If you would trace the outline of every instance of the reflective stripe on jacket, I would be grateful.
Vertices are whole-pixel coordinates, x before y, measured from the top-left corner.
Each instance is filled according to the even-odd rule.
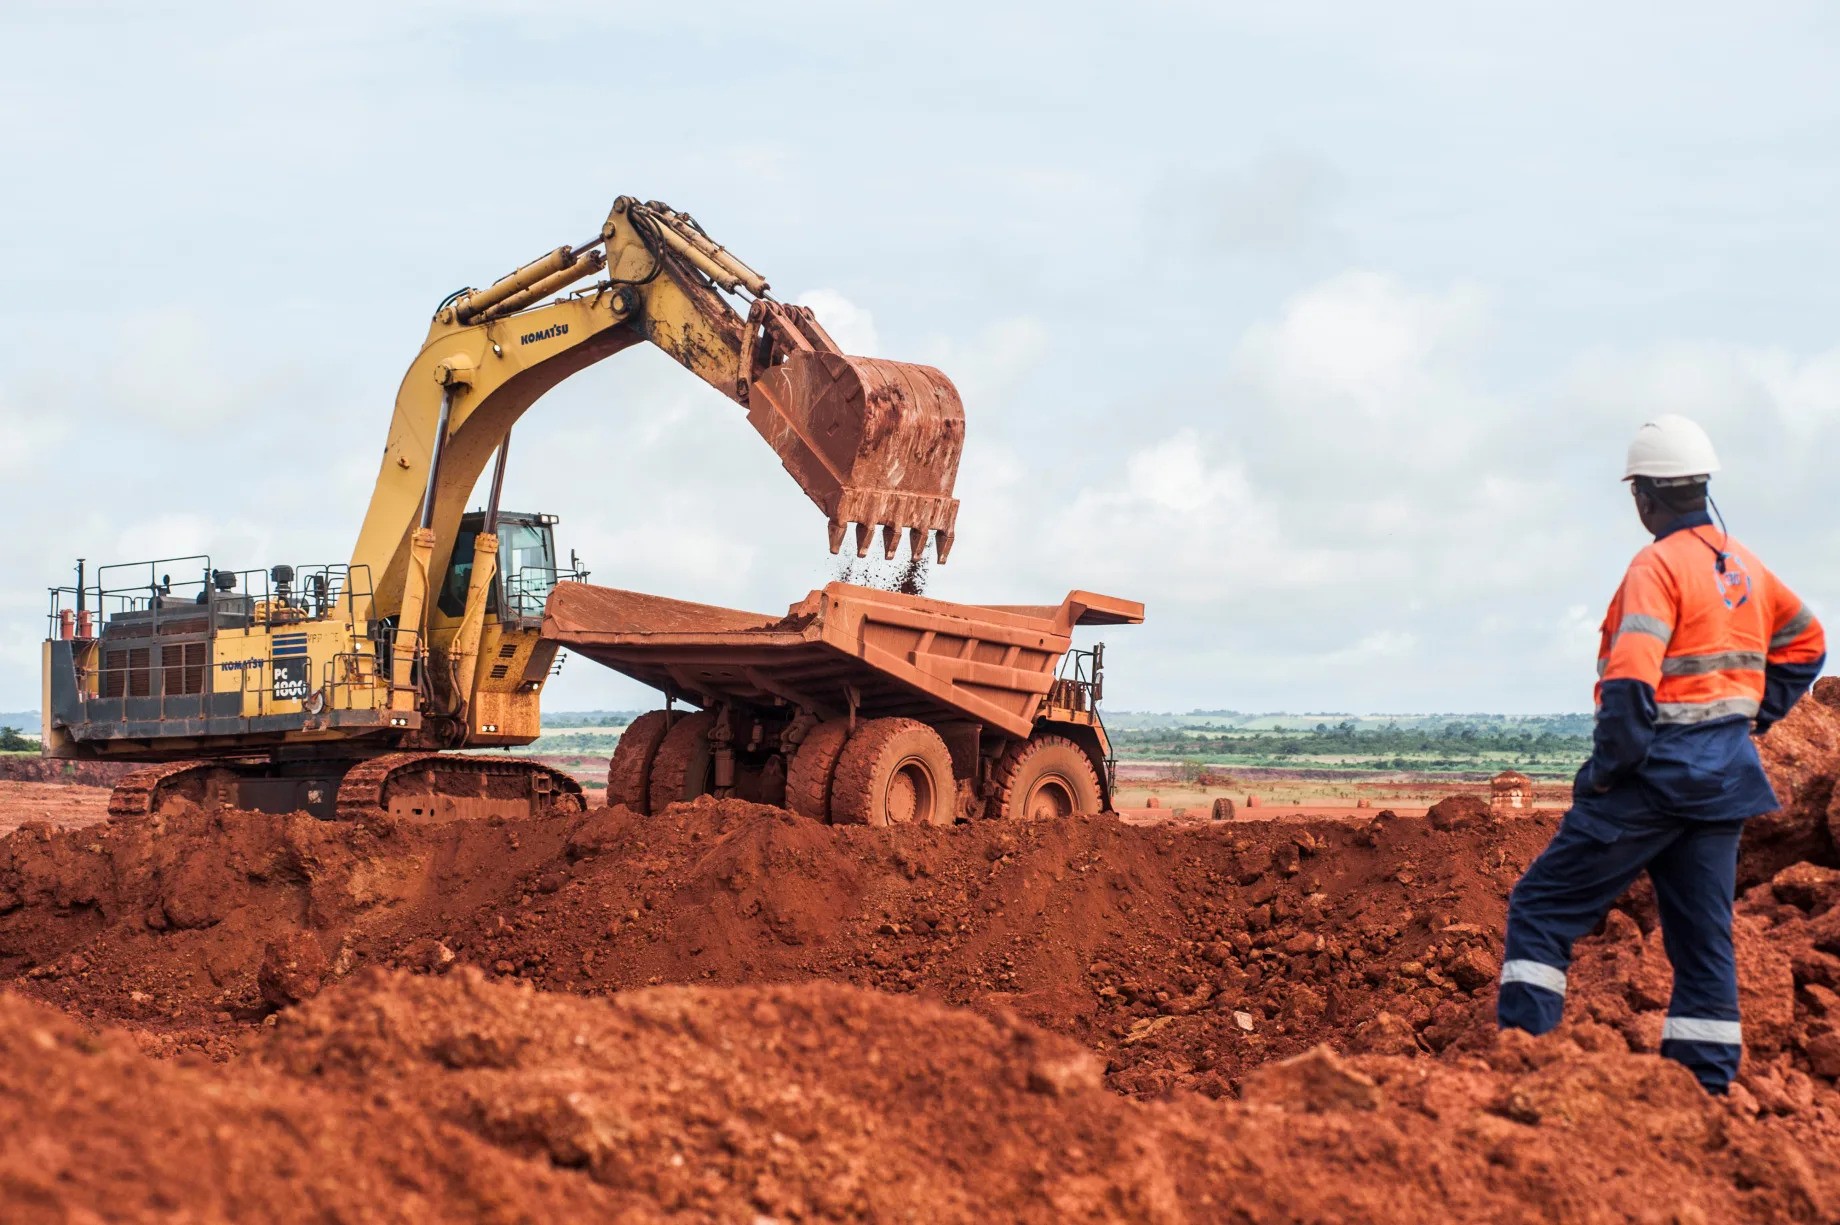
[[[1657,810],[1706,820],[1748,817],[1778,807],[1748,734],[1780,719],[1820,673],[1825,651],[1823,628],[1801,601],[1749,552],[1699,513],[1678,518],[1633,560],[1609,607],[1601,632],[1594,753],[1579,777],[1577,807],[1601,815]]]

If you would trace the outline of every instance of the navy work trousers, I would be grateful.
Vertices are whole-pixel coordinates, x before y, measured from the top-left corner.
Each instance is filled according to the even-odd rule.
[[[1497,1009],[1499,1025],[1541,1034],[1555,1027],[1561,1018],[1573,942],[1599,924],[1615,901],[1644,869],[1652,879],[1659,908],[1665,949],[1675,973],[1660,1053],[1689,1067],[1708,1091],[1722,1095],[1738,1070],[1742,1046],[1731,924],[1741,820],[1701,821],[1650,814],[1613,820],[1569,811],[1551,842],[1529,868],[1511,894]]]

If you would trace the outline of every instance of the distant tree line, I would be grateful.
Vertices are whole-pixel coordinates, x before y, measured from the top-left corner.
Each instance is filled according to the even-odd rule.
[[[1458,720],[1438,727],[1404,729],[1395,724],[1364,730],[1348,719],[1336,724],[1320,722],[1310,729],[1183,733],[1166,729],[1116,731],[1112,739],[1120,751],[1129,755],[1218,758],[1293,758],[1335,755],[1394,761],[1401,769],[1426,755],[1449,761],[1499,759],[1537,763],[1543,760],[1583,759],[1592,750],[1588,716],[1564,716],[1517,725],[1482,725]]]
[[[0,752],[38,752],[41,746],[38,740],[25,736],[15,727],[0,727]]]

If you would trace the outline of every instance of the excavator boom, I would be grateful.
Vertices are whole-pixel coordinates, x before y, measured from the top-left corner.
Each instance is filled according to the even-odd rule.
[[[963,443],[964,413],[956,388],[943,373],[929,366],[845,355],[809,309],[772,300],[767,281],[709,238],[694,219],[659,202],[618,199],[597,243],[555,249],[483,290],[468,291],[442,307],[436,325],[486,326],[606,269],[605,289],[632,289],[640,298],[634,320],[652,341],[748,410],[748,420],[776,452],[788,472],[828,518],[830,551],[838,552],[852,523],[856,529],[856,554],[864,557],[878,528],[886,556],[893,558],[903,532],[917,557],[932,538],[942,563],[951,552],[958,504],[952,493]],[[722,294],[753,300],[744,316]]]

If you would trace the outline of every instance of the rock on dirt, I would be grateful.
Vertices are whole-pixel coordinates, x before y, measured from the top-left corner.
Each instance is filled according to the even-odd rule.
[[[270,1008],[279,1009],[301,1003],[317,994],[330,973],[330,963],[317,937],[305,930],[282,934],[266,945],[256,976],[258,990],[264,1003]]]
[[[1326,1045],[1319,1045],[1300,1055],[1263,1065],[1247,1076],[1242,1098],[1249,1103],[1316,1113],[1334,1110],[1375,1110],[1383,1097],[1374,1079],[1352,1067]]]
[[[1467,795],[1456,795],[1440,800],[1427,811],[1427,819],[1433,829],[1444,831],[1473,828],[1485,824],[1494,819],[1490,805],[1480,797]]]

